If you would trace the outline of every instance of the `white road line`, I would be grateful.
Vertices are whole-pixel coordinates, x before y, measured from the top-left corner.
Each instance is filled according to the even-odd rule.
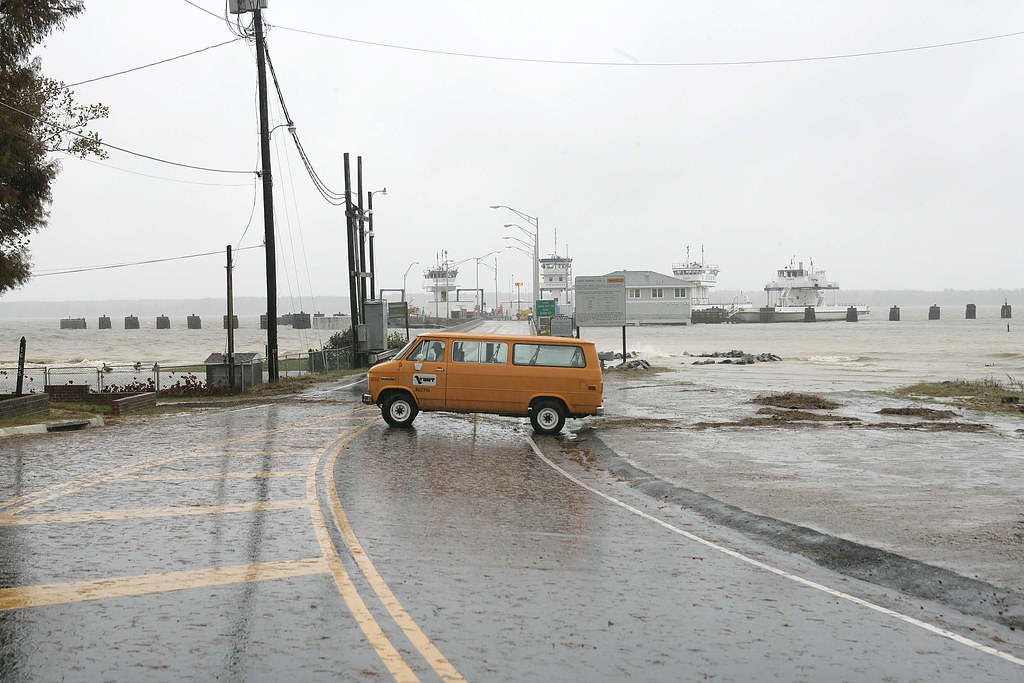
[[[262,404],[240,408],[232,409],[225,411],[225,413],[238,412],[246,411],[266,407],[273,404],[267,403],[266,404]]]
[[[339,386],[329,389],[319,391],[315,392],[311,392],[311,395],[319,395],[333,392],[339,390],[343,389],[347,389],[362,383],[366,381],[366,377],[364,374],[360,379],[353,382],[349,384]]]
[[[543,461],[566,478],[581,487],[639,516],[700,544],[751,565],[802,585],[898,619],[917,627],[984,653],[992,655],[1024,667],[1024,660],[1010,654],[982,644],[952,632],[884,607],[790,573],[688,532],[672,525],[590,486],[570,474],[543,454],[531,436],[527,436],[527,440],[536,455]]]

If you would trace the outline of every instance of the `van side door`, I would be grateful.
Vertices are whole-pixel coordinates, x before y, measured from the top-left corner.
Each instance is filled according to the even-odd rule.
[[[399,375],[401,385],[411,391],[419,407],[424,410],[444,410],[447,382],[447,350],[445,341],[436,339],[422,338],[419,343],[403,362]]]

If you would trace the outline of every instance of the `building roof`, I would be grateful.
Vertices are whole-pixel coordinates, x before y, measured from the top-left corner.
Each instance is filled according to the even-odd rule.
[[[603,277],[624,277],[626,287],[687,287],[691,284],[682,279],[648,270],[637,271],[619,270],[607,274]]]

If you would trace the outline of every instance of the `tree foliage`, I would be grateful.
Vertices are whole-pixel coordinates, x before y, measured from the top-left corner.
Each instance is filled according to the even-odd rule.
[[[32,50],[52,32],[63,28],[68,20],[84,11],[83,0],[0,0],[0,294],[26,282],[31,273],[29,246],[31,234],[46,225],[52,200],[51,187],[59,171],[59,163],[53,154],[65,153],[80,157],[92,155],[105,158],[98,133],[85,131],[90,121],[107,117],[107,108],[101,104],[77,105],[73,93],[62,83],[43,76],[40,59],[32,57]]]

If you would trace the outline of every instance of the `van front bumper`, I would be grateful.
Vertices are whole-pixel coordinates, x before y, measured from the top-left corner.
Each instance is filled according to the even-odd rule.
[[[362,403],[368,405],[372,405],[372,400],[371,395],[367,393],[362,395]]]

